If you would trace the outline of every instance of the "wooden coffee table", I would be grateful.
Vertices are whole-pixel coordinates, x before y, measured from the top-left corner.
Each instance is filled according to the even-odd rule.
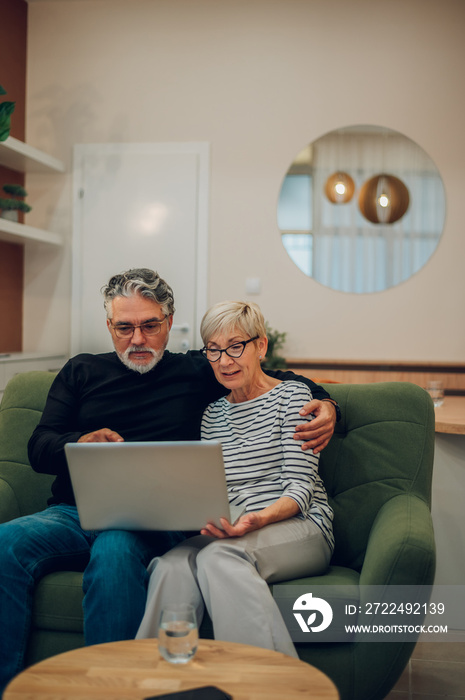
[[[339,694],[331,680],[319,670],[306,663],[280,653],[240,644],[200,639],[197,655],[187,665],[172,665],[159,656],[156,639],[145,639],[109,643],[81,648],[49,658],[28,668],[14,678],[4,692],[3,700],[111,700],[142,700],[149,697],[207,685],[214,685],[231,694],[234,700],[290,700],[310,697],[314,700],[339,700]]]

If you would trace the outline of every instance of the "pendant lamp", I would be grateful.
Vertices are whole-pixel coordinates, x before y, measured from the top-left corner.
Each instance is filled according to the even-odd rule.
[[[352,199],[355,189],[355,185],[354,181],[350,175],[342,171],[338,171],[329,176],[326,181],[324,190],[325,194],[329,201],[335,204],[344,204],[348,202]]]
[[[398,178],[389,174],[380,174],[371,178],[364,183],[361,188],[358,201],[360,210],[363,216],[372,223],[379,224],[391,224],[396,222],[402,218],[408,209],[410,201],[409,191],[405,184]]]

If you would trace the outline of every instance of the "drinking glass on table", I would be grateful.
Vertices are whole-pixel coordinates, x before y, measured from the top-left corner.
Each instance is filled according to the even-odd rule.
[[[427,382],[426,390],[430,395],[433,401],[435,408],[439,407],[443,404],[444,400],[444,390],[442,382],[438,380],[431,380]]]
[[[195,610],[192,605],[182,603],[170,605],[164,608],[161,615],[160,624],[158,634],[158,644],[160,653],[164,659],[171,663],[178,664],[183,664],[189,662],[194,656],[197,650],[198,640],[198,631]]]

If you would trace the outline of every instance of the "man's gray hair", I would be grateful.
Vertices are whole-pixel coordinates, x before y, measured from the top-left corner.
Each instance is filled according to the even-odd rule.
[[[169,315],[173,314],[175,310],[173,292],[171,288],[155,271],[145,268],[136,268],[113,276],[105,286],[101,290],[104,297],[104,306],[106,310],[108,319],[112,319],[112,300],[117,297],[128,297],[139,295],[145,298],[153,300],[161,306],[164,314]]]

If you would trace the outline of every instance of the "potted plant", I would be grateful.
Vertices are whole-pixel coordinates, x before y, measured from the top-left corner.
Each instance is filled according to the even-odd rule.
[[[15,184],[5,184],[3,187],[3,193],[11,196],[7,197],[0,197],[0,217],[15,221],[18,221],[18,212],[20,211],[24,213],[31,211],[31,207],[22,200],[27,194],[26,190],[21,185]]]
[[[15,103],[13,102],[7,101],[0,103],[0,141],[4,141],[8,138],[10,131],[10,117],[15,107]],[[4,95],[7,93],[0,84],[0,95]]]
[[[285,369],[287,365],[285,358],[276,353],[284,344],[287,334],[284,332],[279,332],[271,328],[267,322],[266,324],[266,330],[268,341],[268,347],[266,357],[262,365],[263,368],[268,369]]]

